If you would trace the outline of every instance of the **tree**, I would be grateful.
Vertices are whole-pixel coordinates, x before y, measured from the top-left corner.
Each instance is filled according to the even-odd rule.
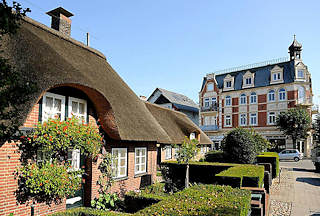
[[[263,137],[253,129],[250,130],[252,131],[250,131],[255,141],[254,144],[256,154],[257,153],[259,153],[265,151],[270,148],[272,147],[271,143],[266,139]]]
[[[176,153],[176,156],[178,163],[185,163],[186,165],[186,166],[185,187],[188,188],[189,186],[189,164],[190,160],[196,156],[199,150],[198,146],[196,146],[200,143],[195,139],[190,140],[189,138],[185,137],[185,138],[181,145],[179,146],[174,146],[178,149]]]
[[[224,138],[222,142],[223,150],[225,154],[229,161],[235,163],[248,164],[252,164],[255,160],[257,153],[258,148],[256,146],[256,140],[250,131],[246,129],[242,128],[236,128],[232,130],[224,137]]]
[[[309,114],[306,109],[300,108],[293,108],[279,114],[276,121],[277,127],[286,135],[291,137],[293,141],[293,148],[296,148],[296,141],[299,139],[304,139],[306,138],[308,134],[306,133],[310,130],[311,124],[311,119]]]

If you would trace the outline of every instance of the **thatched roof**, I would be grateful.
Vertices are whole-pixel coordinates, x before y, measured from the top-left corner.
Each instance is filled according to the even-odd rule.
[[[147,102],[145,102],[146,106],[162,127],[166,132],[174,144],[179,144],[183,140],[185,136],[189,137],[190,133],[196,132],[196,134],[200,134],[200,144],[212,144],[212,142],[208,136],[204,134],[202,130],[189,119],[184,113],[172,110],[158,105]]]
[[[37,103],[44,93],[51,88],[59,86],[72,86],[80,89],[87,93],[92,101],[96,109],[103,128],[111,138],[118,140],[153,141],[164,143],[171,143],[172,139],[149,111],[144,103],[135,94],[107,62],[105,56],[97,50],[90,48],[83,44],[63,34],[33,20],[29,18],[25,18],[17,34],[9,38],[8,36],[3,39],[1,48],[5,50],[1,55],[7,57],[16,68],[33,77],[39,88],[37,92],[32,95],[32,100],[24,105],[23,112],[16,115],[22,125],[35,103]]]

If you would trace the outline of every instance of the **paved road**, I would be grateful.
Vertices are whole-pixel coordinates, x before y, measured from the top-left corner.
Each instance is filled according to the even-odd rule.
[[[303,160],[298,162],[288,161],[281,161],[280,166],[283,171],[283,175],[288,177],[283,178],[283,183],[280,183],[279,194],[271,195],[271,200],[273,196],[277,200],[291,204],[290,216],[320,216],[320,173],[315,173],[315,169],[311,161],[312,160]],[[283,215],[281,214],[275,214],[278,215]]]

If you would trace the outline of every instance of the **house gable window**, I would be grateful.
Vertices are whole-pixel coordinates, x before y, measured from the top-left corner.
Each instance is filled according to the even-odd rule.
[[[209,107],[209,98],[205,98],[204,101],[204,105],[205,107]]]
[[[172,159],[172,146],[171,145],[167,145],[165,148],[165,159],[167,160]]]
[[[245,114],[240,114],[240,126],[246,126],[247,122],[247,115]]]
[[[207,91],[213,91],[214,89],[214,84],[212,83],[208,83],[207,86]]]
[[[224,91],[233,90],[234,88],[234,77],[232,77],[229,73],[224,79],[224,85],[223,89]]]
[[[226,96],[225,102],[225,106],[231,106],[232,104],[231,97],[230,96]]]
[[[247,71],[243,76],[243,88],[247,88],[254,87],[254,73],[252,73],[249,71]]]
[[[270,125],[274,125],[276,122],[276,116],[275,112],[269,112],[268,115],[268,124]]]
[[[275,91],[274,90],[270,90],[268,93],[268,101],[275,101]]]
[[[225,125],[226,127],[230,127],[231,125],[231,116],[230,115],[226,115],[225,118]]]
[[[246,95],[245,94],[241,94],[240,99],[240,104],[243,104],[241,105],[246,104]]]
[[[139,174],[144,173],[146,172],[147,156],[147,148],[145,147],[137,147],[139,148],[135,148],[135,174]]]
[[[70,117],[74,116],[78,118],[85,123],[86,123],[87,119],[87,104],[86,100],[76,98],[72,97],[69,97],[68,110],[68,116]]]
[[[250,96],[250,104],[256,104],[257,102],[257,96],[255,92],[252,92]]]
[[[250,113],[250,125],[255,126],[253,125],[257,125],[257,113]]]
[[[65,96],[60,95],[47,92],[48,93],[45,93],[43,97],[42,108],[42,122],[44,122],[48,120],[49,118],[58,119],[58,117],[61,121],[65,120]]]
[[[271,77],[270,81],[271,79],[270,84],[284,83],[283,82],[283,68],[280,67],[276,65],[271,71]]]
[[[297,78],[304,79],[304,70],[300,69],[299,69],[297,74]]]
[[[283,101],[286,100],[286,90],[282,88],[282,89],[279,90],[279,101]]]
[[[113,158],[112,163],[113,177],[116,178],[126,177],[127,175],[127,148],[112,148],[112,156]]]

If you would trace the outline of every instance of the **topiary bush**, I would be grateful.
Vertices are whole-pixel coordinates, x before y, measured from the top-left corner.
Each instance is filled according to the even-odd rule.
[[[204,161],[209,162],[221,162],[219,163],[227,162],[226,158],[223,151],[219,151],[214,150],[207,152],[205,155]]]
[[[79,208],[77,208],[69,209],[65,211],[52,214],[50,215],[53,216],[108,216],[131,215],[131,214],[124,213],[120,212],[112,211],[106,211],[89,208],[81,207]]]
[[[256,156],[257,163],[270,163],[272,166],[272,178],[276,178],[279,174],[280,167],[279,166],[279,157],[278,153],[274,152],[263,152]]]
[[[236,128],[229,132],[224,138],[222,143],[224,152],[228,158],[228,159],[234,163],[247,164],[251,164],[255,162],[256,154],[257,154],[255,144],[255,140],[251,132],[248,130],[241,128]]]
[[[216,216],[217,215],[232,216],[236,215],[243,216],[247,216],[250,209],[251,194],[250,191],[233,188],[229,186],[211,185],[195,185],[184,190],[180,192],[176,193],[161,201],[138,212],[134,215],[169,215],[173,216],[188,215],[206,215],[208,216],[212,215]]]

